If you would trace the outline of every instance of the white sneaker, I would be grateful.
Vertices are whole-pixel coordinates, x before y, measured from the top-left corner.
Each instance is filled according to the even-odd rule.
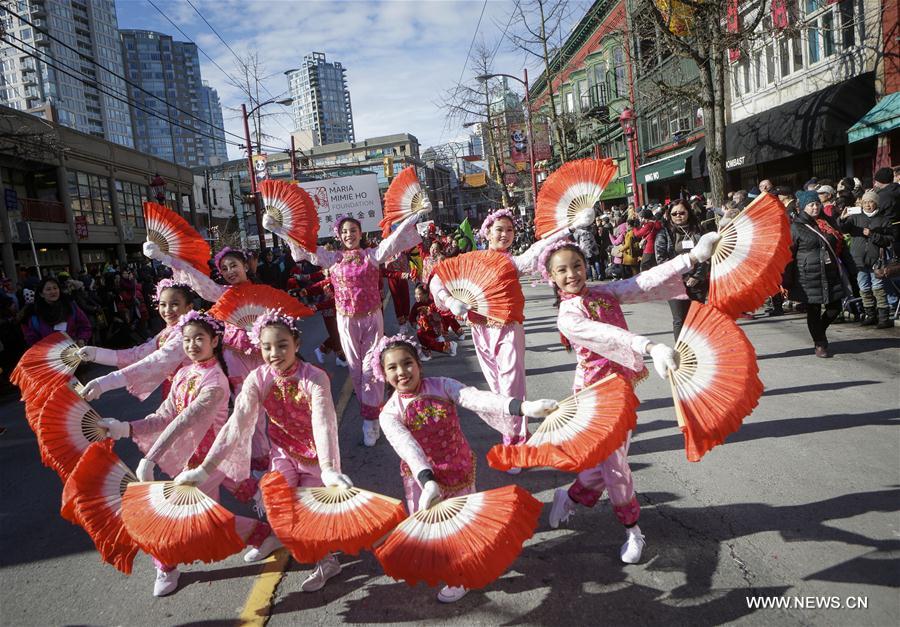
[[[555,529],[559,527],[560,523],[566,522],[575,511],[576,507],[576,503],[569,498],[567,488],[562,487],[555,489],[553,501],[549,516],[549,524],[551,528]]]
[[[450,341],[449,344],[449,354],[451,357],[456,356],[458,347],[458,343],[454,341]]]
[[[334,555],[330,554],[318,562],[315,568],[303,583],[301,584],[300,589],[305,592],[312,592],[317,591],[323,588],[328,580],[341,572],[342,567]]]
[[[174,592],[177,588],[180,575],[180,571],[176,569],[169,571],[164,571],[158,568],[153,591],[153,596],[158,597],[166,596]]]
[[[260,545],[259,547],[254,547],[247,551],[244,556],[244,561],[250,563],[261,561],[267,557],[276,550],[283,546],[282,542],[273,534],[270,534]]]
[[[380,436],[380,426],[378,420],[363,420],[363,441],[365,446],[372,447],[376,444]]]
[[[512,467],[512,468],[507,469],[506,474],[515,476],[521,473],[523,469],[519,467]]]
[[[319,364],[324,364],[325,360],[325,356],[320,347],[317,347],[314,352],[317,360]]]
[[[645,545],[645,536],[641,534],[639,526],[636,525],[626,529],[626,542],[621,546],[620,555],[622,562],[629,564],[635,564],[640,561],[643,549]]]
[[[430,361],[432,357],[431,356],[431,355],[423,353],[420,357],[420,360],[424,362]]]
[[[444,586],[439,592],[437,596],[437,601],[444,603],[453,603],[464,597],[468,591],[465,587],[459,586]]]
[[[335,362],[338,367],[348,367],[348,363],[346,360],[339,358],[341,357],[336,357],[336,361]]]
[[[441,343],[445,341],[445,339],[443,335],[442,335],[437,338],[437,342]]]

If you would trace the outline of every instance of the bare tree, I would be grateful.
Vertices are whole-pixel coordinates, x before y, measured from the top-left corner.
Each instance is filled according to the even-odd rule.
[[[255,143],[258,151],[262,152],[262,144],[278,141],[278,137],[265,133],[263,127],[264,121],[275,119],[285,116],[285,112],[271,109],[264,111],[265,107],[257,107],[262,103],[273,98],[270,94],[266,92],[263,82],[267,77],[265,67],[257,52],[252,52],[235,60],[235,70],[227,81],[240,90],[247,104],[248,112],[252,111],[250,118],[251,142]],[[243,116],[240,107],[227,107],[233,118]]]
[[[21,112],[0,114],[0,154],[11,155],[19,159],[34,161],[40,161],[48,159],[54,159],[63,153],[68,152],[69,148],[62,143],[53,125],[36,116],[25,116]]]

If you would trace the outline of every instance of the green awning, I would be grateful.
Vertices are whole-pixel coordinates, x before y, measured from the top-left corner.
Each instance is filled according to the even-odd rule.
[[[637,171],[637,180],[638,184],[644,184],[676,177],[681,176],[687,171],[688,165],[687,161],[694,149],[693,145],[690,148],[676,152],[661,159],[640,166]]]
[[[600,196],[600,200],[606,200],[616,198],[622,198],[626,196],[625,181],[620,178],[609,183]]]
[[[848,142],[851,143],[863,140],[892,131],[900,126],[900,91],[884,96],[876,105],[848,130]]]

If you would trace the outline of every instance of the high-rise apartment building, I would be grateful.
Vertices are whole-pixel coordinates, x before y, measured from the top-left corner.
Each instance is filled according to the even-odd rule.
[[[208,163],[213,164],[214,157],[218,162],[214,164],[222,163],[228,160],[222,108],[217,91],[203,80],[200,92],[200,99],[201,117],[208,122],[209,126],[204,131],[216,138],[207,137],[203,138],[206,145],[205,151],[208,158]]]
[[[322,145],[355,141],[350,95],[346,79],[346,69],[338,62],[328,62],[324,53],[315,52],[305,57],[301,68],[287,71],[290,94],[293,99],[291,107],[297,130],[307,130],[312,131],[317,144]]]
[[[174,41],[171,36],[152,31],[138,30],[123,30],[119,32],[126,75],[130,82],[143,88],[138,90],[129,84],[129,97],[136,106],[130,107],[136,149],[190,167],[207,165],[215,153],[211,136],[215,137],[210,126],[208,108],[202,105],[204,94],[197,47],[194,43]]]
[[[0,42],[0,103],[19,110],[32,112],[44,116],[53,115],[60,124],[127,146],[134,145],[125,81],[121,77],[124,72],[117,30],[117,20],[114,0],[2,0],[2,4],[16,14],[4,12],[0,17],[7,41]]]

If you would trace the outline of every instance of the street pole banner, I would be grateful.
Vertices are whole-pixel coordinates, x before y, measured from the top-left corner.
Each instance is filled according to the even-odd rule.
[[[267,167],[268,156],[264,153],[259,154],[254,154],[252,159],[253,161],[256,181],[259,182],[268,179],[269,175]]]
[[[379,224],[383,216],[382,207],[377,178],[375,174],[340,177],[298,183],[306,191],[314,201],[320,221],[319,238],[333,237],[333,227],[340,217],[351,216],[360,221],[364,233],[381,231]]]

